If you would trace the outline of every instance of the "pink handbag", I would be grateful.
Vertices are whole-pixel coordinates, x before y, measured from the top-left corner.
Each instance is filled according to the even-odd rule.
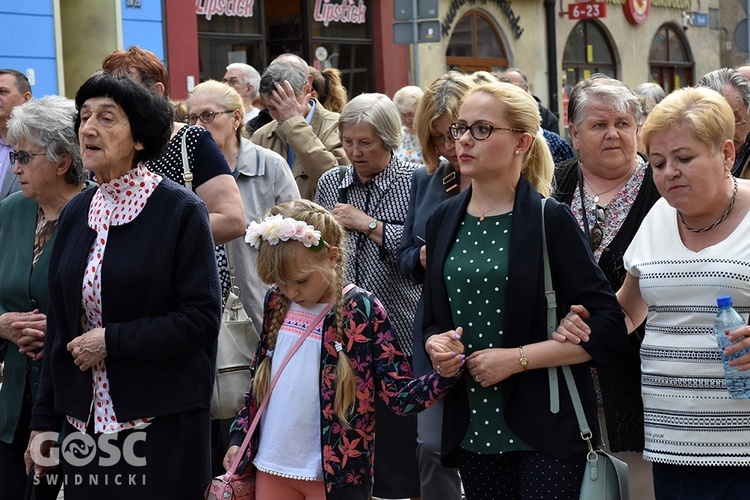
[[[245,473],[241,476],[236,474],[237,469],[242,459],[245,455],[251,439],[258,425],[260,418],[268,403],[272,391],[286,365],[312,331],[335,305],[335,301],[331,301],[309,325],[305,332],[298,340],[283,362],[271,383],[268,392],[256,414],[249,428],[245,438],[229,470],[223,475],[215,477],[208,486],[204,495],[204,500],[255,500],[255,469],[253,465],[249,464]],[[345,290],[351,289],[349,285]]]

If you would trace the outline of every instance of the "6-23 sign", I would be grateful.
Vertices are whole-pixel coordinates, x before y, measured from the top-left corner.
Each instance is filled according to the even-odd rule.
[[[588,3],[576,3],[568,5],[568,13],[569,19],[574,20],[601,18],[606,17],[606,3],[602,2],[592,2]]]

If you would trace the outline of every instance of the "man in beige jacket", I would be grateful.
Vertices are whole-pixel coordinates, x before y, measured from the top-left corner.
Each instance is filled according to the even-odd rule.
[[[269,112],[274,120],[257,130],[252,136],[252,142],[279,153],[291,167],[302,198],[313,200],[319,178],[326,171],[339,165],[348,165],[349,162],[342,147],[338,130],[338,114],[326,110],[317,100],[310,97],[310,89],[307,66],[301,59],[297,61],[289,58],[278,58],[262,74],[259,90]]]

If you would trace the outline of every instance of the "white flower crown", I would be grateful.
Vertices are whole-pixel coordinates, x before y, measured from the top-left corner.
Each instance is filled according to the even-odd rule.
[[[282,241],[295,240],[301,242],[307,247],[317,251],[323,248],[324,243],[321,237],[321,232],[309,224],[303,221],[299,221],[289,217],[285,218],[279,214],[266,217],[261,223],[252,221],[246,231],[245,241],[259,250],[262,242],[267,242],[271,245],[275,245]]]

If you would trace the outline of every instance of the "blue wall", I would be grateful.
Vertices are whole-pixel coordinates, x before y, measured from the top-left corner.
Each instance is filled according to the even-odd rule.
[[[0,5],[0,67],[16,69],[26,74],[30,68],[35,74],[35,81],[31,91],[35,97],[58,93],[56,60],[55,55],[54,26],[52,4],[51,0],[3,0]]]
[[[138,5],[138,0],[121,0],[122,15],[123,49],[135,45],[153,52],[164,62],[165,52],[163,28],[162,0],[140,0],[140,7],[127,7],[129,3]],[[192,8],[192,2],[186,2],[186,8]]]

